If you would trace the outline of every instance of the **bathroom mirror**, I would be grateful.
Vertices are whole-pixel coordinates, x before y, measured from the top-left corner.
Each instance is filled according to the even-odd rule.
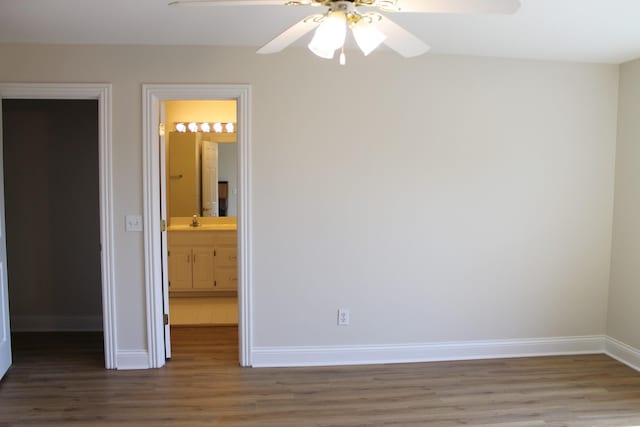
[[[179,132],[166,133],[167,154],[166,166],[167,174],[167,214],[169,218],[176,217],[206,216],[237,217],[237,146],[235,133]]]
[[[237,118],[237,100],[172,100],[164,102],[165,144],[166,196],[167,220],[177,217],[208,216],[237,217],[237,136],[234,125]]]

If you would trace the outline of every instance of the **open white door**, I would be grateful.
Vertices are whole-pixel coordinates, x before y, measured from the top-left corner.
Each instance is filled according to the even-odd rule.
[[[167,185],[166,144],[165,132],[159,132],[160,176],[160,216],[165,225],[161,231],[162,261],[162,278],[164,325],[165,355],[166,359],[171,358],[171,345],[169,313],[169,293],[168,270],[168,253],[166,224],[168,224],[167,219],[167,210],[166,201]],[[160,103],[160,123],[168,127],[166,123],[165,102]]]
[[[0,378],[2,378],[12,363],[10,332],[10,323],[8,299],[8,286],[6,262],[7,261],[6,250],[5,223],[4,212],[5,214],[4,203],[4,184],[3,161],[2,136],[2,104],[0,98]]]
[[[219,216],[218,201],[218,144],[210,141],[202,141],[202,158],[201,162],[202,180],[201,184],[202,190],[202,204],[203,216]]]

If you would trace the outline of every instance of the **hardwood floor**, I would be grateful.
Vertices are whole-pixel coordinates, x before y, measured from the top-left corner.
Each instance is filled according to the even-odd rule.
[[[101,336],[97,334],[64,335],[56,337],[45,334],[16,334],[14,338],[14,365],[0,384],[0,426],[365,426],[443,426],[464,425],[511,426],[640,426],[640,374],[604,355],[572,356],[366,366],[260,369],[237,367],[237,329],[229,327],[174,328],[173,341],[174,358],[162,369],[139,371],[108,371],[103,368]]]

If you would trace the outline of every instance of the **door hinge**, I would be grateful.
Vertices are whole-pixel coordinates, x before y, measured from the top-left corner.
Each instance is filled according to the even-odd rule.
[[[164,136],[165,134],[165,124],[163,123],[159,123],[158,130],[159,137],[160,136]]]
[[[164,325],[169,325],[169,315],[164,313],[163,318]]]
[[[160,223],[161,227],[161,232],[165,232],[167,228],[166,224],[166,220],[162,219]]]

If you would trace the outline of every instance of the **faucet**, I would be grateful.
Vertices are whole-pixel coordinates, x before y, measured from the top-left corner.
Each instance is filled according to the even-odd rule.
[[[194,214],[192,218],[192,221],[190,225],[192,227],[199,227],[201,225],[198,219],[197,215]]]

